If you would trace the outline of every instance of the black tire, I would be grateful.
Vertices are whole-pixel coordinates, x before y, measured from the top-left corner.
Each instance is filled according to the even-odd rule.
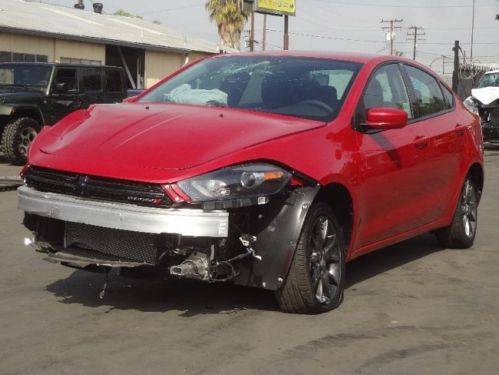
[[[345,281],[345,248],[341,229],[333,212],[327,204],[319,202],[312,206],[306,218],[289,273],[283,285],[275,294],[280,307],[283,311],[293,313],[319,313],[331,310],[339,306],[343,300]],[[325,289],[323,284],[327,284]]]
[[[443,247],[462,249],[469,248],[473,245],[476,233],[478,216],[477,212],[478,204],[478,197],[477,188],[469,177],[465,181],[462,188],[458,204],[456,208],[452,222],[449,226],[436,231],[437,239]]]
[[[2,137],[2,150],[10,162],[16,165],[21,165],[27,162],[27,154],[30,146],[40,129],[40,124],[34,119],[27,117],[22,117],[9,122],[5,128]]]

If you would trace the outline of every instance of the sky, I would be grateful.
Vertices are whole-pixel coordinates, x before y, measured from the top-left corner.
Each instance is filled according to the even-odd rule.
[[[297,16],[290,18],[290,49],[303,50],[320,50],[388,54],[390,50],[383,27],[382,20],[404,19],[399,25],[403,28],[396,31],[394,46],[395,50],[412,59],[413,41],[407,41],[407,34],[411,26],[423,27],[424,39],[417,44],[417,60],[430,66],[439,73],[451,74],[452,68],[452,48],[455,40],[459,40],[468,60],[471,54],[471,39],[473,0],[297,0]],[[104,5],[104,13],[112,13],[119,9],[141,15],[145,20],[159,21],[165,26],[190,35],[215,42],[219,41],[216,25],[210,22],[204,6],[206,0],[100,0]],[[499,0],[475,0],[473,62],[481,64],[499,64],[499,21],[494,19],[499,12]],[[282,49],[283,31],[283,18],[268,16],[267,21],[267,49]],[[261,41],[263,15],[256,14],[255,40]],[[73,7],[76,0],[37,0],[48,3]],[[91,9],[91,0],[85,0],[87,9]],[[256,49],[262,48],[257,42]]]

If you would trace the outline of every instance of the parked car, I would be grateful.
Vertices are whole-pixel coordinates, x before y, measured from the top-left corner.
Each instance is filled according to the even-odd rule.
[[[495,70],[486,73],[479,79],[476,88],[472,89],[472,95],[465,99],[464,104],[470,111],[476,114],[480,117],[481,121],[484,140],[490,142],[495,142],[499,141],[499,70]]]
[[[19,208],[25,211],[24,225],[34,233],[34,239],[26,240],[53,262],[89,270],[116,268],[158,270],[175,277],[259,287],[274,291],[281,308],[287,312],[314,313],[330,310],[341,304],[345,286],[345,263],[361,255],[432,230],[444,247],[465,248],[472,246],[477,230],[477,208],[483,188],[483,154],[480,124],[436,74],[416,62],[404,58],[320,53],[272,53],[227,55],[206,59],[183,69],[126,104],[96,106],[72,113],[52,128],[44,130],[33,143],[23,175],[27,184],[18,190]]]
[[[19,164],[25,163],[27,152],[32,142],[44,125],[52,125],[69,113],[79,109],[87,109],[91,103],[110,103],[121,102],[127,95],[123,71],[120,67],[77,65],[48,63],[1,63],[0,68],[0,119],[1,147],[3,152],[12,163]]]

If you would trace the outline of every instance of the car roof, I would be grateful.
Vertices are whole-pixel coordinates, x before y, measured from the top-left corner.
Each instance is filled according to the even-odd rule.
[[[399,60],[407,62],[410,61],[414,61],[406,58],[395,56],[389,56],[372,54],[354,53],[331,52],[313,51],[267,51],[263,52],[245,52],[229,54],[224,56],[273,56],[315,58],[337,60],[355,62],[365,64],[369,62],[378,62]]]
[[[484,73],[484,75],[489,74],[495,74],[499,73],[499,70],[491,70],[493,71],[488,71]]]
[[[54,66],[61,67],[88,68],[112,68],[116,69],[121,67],[116,66],[102,65],[79,64],[62,63],[40,62],[2,62],[4,63],[0,63],[0,66],[7,65],[30,66],[45,66],[50,67]]]

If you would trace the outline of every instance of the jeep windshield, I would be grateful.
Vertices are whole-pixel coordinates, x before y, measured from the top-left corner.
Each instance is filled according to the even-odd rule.
[[[357,72],[361,65],[357,63],[314,58],[263,56],[237,56],[231,55],[204,60],[181,72],[144,95],[138,101],[144,103],[173,103],[206,106],[237,108],[285,115],[321,121],[329,121],[336,117],[347,94]]]
[[[497,73],[488,73],[483,75],[480,79],[478,83],[477,88],[494,87],[499,87],[499,72]]]
[[[11,64],[13,65],[2,64],[0,67],[0,87],[6,87],[30,89],[41,90],[45,90],[48,86],[52,69],[52,67],[48,66],[25,65]]]

